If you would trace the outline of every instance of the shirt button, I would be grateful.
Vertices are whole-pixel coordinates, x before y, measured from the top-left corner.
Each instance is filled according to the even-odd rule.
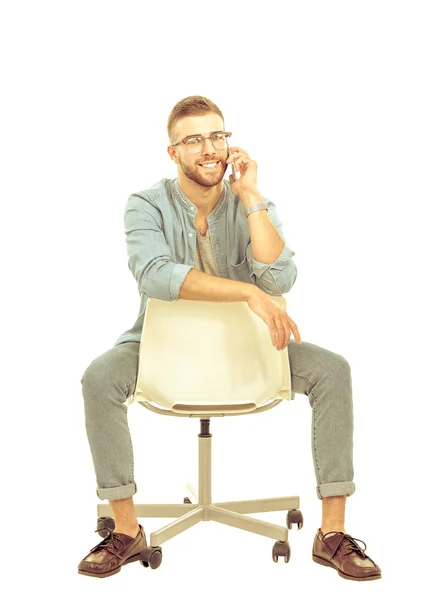
[[[192,233],[187,234],[190,236],[188,237],[192,237]]]

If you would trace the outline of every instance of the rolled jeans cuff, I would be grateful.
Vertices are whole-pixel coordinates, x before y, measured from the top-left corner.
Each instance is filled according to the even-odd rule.
[[[349,482],[346,481],[342,482],[338,482],[328,483],[322,484],[316,487],[316,492],[319,499],[326,497],[335,496],[345,496],[343,495],[351,496],[355,491],[355,486],[354,482]]]
[[[122,486],[107,488],[97,488],[96,493],[99,499],[104,500],[113,500],[124,499],[134,495],[137,491],[137,487],[135,482]]]

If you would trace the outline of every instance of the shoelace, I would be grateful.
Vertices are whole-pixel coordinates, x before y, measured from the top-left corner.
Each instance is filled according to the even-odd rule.
[[[358,553],[365,558],[368,558],[374,562],[369,556],[364,553],[367,547],[364,541],[353,537],[347,534],[342,534],[341,538],[334,551],[330,557],[330,561],[334,555],[337,551],[343,541],[346,541],[345,550],[346,550],[342,555],[347,555],[354,551]],[[364,551],[356,542],[360,542],[365,545]],[[338,532],[327,532],[323,537],[323,539],[330,533],[340,533]]]
[[[124,558],[118,553],[125,548],[125,544],[118,533],[114,533],[114,530],[109,528],[103,521],[102,523],[103,527],[97,529],[95,532],[99,532],[101,530],[105,527],[109,532],[105,538],[98,544],[91,549],[90,552],[93,552],[105,549],[112,554],[116,555],[119,559]],[[123,545],[120,547],[120,549],[117,543],[118,542]]]

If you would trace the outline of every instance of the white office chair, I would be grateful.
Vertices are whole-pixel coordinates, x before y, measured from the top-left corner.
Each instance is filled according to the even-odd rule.
[[[136,517],[179,517],[168,525],[150,534],[150,545],[140,553],[140,561],[145,567],[158,568],[162,560],[161,544],[201,521],[215,521],[275,539],[272,554],[275,563],[281,555],[288,564],[290,557],[288,531],[295,522],[300,530],[303,525],[299,496],[213,503],[211,495],[211,444],[210,417],[236,416],[252,414],[270,409],[282,401],[293,399],[287,348],[279,352],[273,345],[268,326],[248,306],[246,302],[223,302],[180,300],[170,302],[148,298],[140,346],[138,375],[134,394],[127,399],[127,405],[136,402],[158,414],[180,417],[196,417],[200,419],[198,501],[192,486],[187,485],[195,503],[186,496],[182,504],[135,504]],[[112,514],[110,504],[97,504],[99,534],[105,536],[115,525]],[[244,514],[288,509],[285,527],[249,517]],[[271,296],[284,311],[287,303],[282,296]]]

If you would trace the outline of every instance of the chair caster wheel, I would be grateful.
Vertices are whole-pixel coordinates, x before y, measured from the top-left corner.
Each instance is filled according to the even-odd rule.
[[[289,562],[291,553],[291,548],[290,548],[289,542],[276,541],[273,547],[272,553],[272,557],[275,563],[277,563],[279,555],[284,557],[284,562],[287,563]]]
[[[286,518],[286,522],[288,529],[292,529],[292,525],[293,523],[297,523],[299,529],[303,528],[303,516],[301,511],[297,509],[293,509],[289,511],[288,512]]]
[[[115,529],[115,521],[113,517],[99,517],[97,520],[97,531],[101,537],[105,538],[109,533]]]
[[[162,560],[162,550],[160,546],[153,547],[149,546],[142,550],[139,556],[140,562],[145,568],[149,567],[154,569],[158,568],[161,564]]]

